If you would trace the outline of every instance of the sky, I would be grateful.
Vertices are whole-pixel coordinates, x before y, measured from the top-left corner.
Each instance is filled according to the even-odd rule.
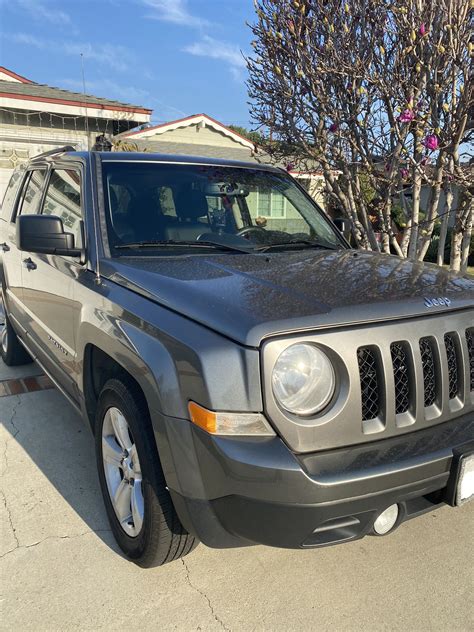
[[[250,127],[245,81],[246,73],[244,55],[250,51],[251,31],[245,23],[253,21],[254,10],[252,0],[0,0],[0,65],[36,82],[82,92],[81,57],[83,53],[87,93],[147,107],[153,110],[152,120],[156,123],[168,121],[203,112],[224,123]]]

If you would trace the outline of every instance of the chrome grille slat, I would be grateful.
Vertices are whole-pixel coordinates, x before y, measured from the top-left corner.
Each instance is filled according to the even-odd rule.
[[[474,391],[474,328],[468,328],[465,332],[469,363],[469,377],[470,391]]]

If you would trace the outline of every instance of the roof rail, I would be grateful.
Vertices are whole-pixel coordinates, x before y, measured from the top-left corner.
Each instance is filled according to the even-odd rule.
[[[33,158],[46,157],[48,156],[71,151],[76,151],[74,147],[72,146],[62,146],[64,147],[57,148],[44,152],[33,157]]]

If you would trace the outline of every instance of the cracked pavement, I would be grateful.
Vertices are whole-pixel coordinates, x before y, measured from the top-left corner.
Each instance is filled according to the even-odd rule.
[[[92,436],[65,399],[55,389],[0,398],[0,630],[11,631],[115,630],[125,626],[140,630],[262,631],[317,630],[471,630],[474,625],[472,594],[474,586],[473,562],[474,502],[457,510],[444,508],[405,524],[388,538],[371,538],[321,550],[295,551],[256,547],[218,551],[201,546],[182,560],[158,569],[143,570],[125,560],[119,553],[109,529],[98,486]],[[0,380],[39,372],[34,365],[10,369],[0,363]]]

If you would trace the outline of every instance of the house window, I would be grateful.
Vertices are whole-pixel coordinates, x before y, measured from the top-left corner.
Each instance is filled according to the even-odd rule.
[[[280,193],[261,187],[258,188],[258,212],[260,216],[275,218],[284,218],[286,209],[286,201],[284,196]]]

